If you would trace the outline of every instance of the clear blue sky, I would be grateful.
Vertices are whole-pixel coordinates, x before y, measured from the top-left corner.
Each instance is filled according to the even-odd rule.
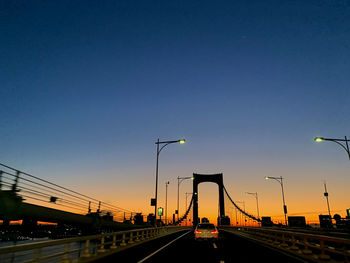
[[[301,179],[307,174],[313,174],[312,181],[319,180],[316,187],[322,191],[322,180],[332,178],[340,184],[349,186],[349,163],[344,151],[332,143],[314,144],[313,136],[337,137],[350,136],[349,108],[350,82],[350,4],[344,1],[211,1],[16,1],[4,0],[0,5],[0,120],[0,161],[83,192],[92,184],[99,188],[114,184],[117,190],[124,184],[143,188],[146,204],[154,191],[155,142],[158,137],[163,140],[185,138],[189,142],[183,146],[169,146],[161,155],[161,182],[179,176],[187,176],[193,172],[225,172],[225,180],[233,185],[248,185],[266,175],[298,175]],[[95,183],[96,175],[104,180]],[[104,192],[95,190],[97,196]]]

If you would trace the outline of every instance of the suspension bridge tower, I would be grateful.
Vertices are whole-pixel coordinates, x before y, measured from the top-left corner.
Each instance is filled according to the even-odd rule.
[[[225,217],[224,191],[223,179],[223,175],[222,173],[218,174],[201,174],[193,173],[193,224],[194,228],[199,222],[198,215],[198,185],[201,183],[206,182],[210,182],[215,183],[218,185],[219,195],[219,213],[218,224],[221,225],[225,225],[230,223],[226,222],[228,218]]]

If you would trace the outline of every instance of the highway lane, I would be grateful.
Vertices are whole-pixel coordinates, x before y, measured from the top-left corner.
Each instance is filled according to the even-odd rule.
[[[147,257],[152,253],[172,242],[184,234],[189,232],[189,230],[185,230],[183,231],[177,232],[151,241],[140,244],[117,253],[103,258],[93,262],[103,263],[118,262],[126,262],[135,263]]]
[[[224,231],[220,231],[220,238],[216,241],[196,241],[192,232],[162,250],[144,262],[146,263],[155,262],[215,262],[219,263],[236,262],[274,262],[278,263],[285,262],[303,262],[280,253],[276,251],[238,236],[228,233]]]
[[[241,237],[228,233],[224,231],[220,231],[220,236],[218,240],[214,241],[195,241],[193,231],[183,231],[180,233],[174,234],[161,239],[149,242],[138,247],[135,247],[104,259],[102,262],[133,262],[141,263],[164,262],[206,262],[210,263],[247,262],[274,262],[278,263],[285,262],[291,263],[304,262],[294,258],[291,258],[284,254]]]

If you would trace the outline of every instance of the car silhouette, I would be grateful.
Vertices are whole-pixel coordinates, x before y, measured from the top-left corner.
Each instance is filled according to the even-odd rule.
[[[195,239],[195,240],[208,239],[218,239],[219,233],[217,229],[214,224],[208,223],[200,223],[200,225],[199,223],[194,231]]]

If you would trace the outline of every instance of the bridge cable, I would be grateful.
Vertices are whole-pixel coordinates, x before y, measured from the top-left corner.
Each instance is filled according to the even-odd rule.
[[[187,216],[189,213],[191,209],[193,201],[194,201],[194,196],[193,194],[188,208],[184,215],[177,221],[174,223],[172,224],[176,225],[180,223],[186,218],[187,218]]]
[[[21,179],[30,182],[34,184],[37,184],[51,189],[76,198],[81,200],[88,201],[92,200],[96,202],[96,204],[99,203],[103,204],[105,206],[110,207],[127,212],[132,213],[137,213],[126,209],[122,208],[96,199],[67,188],[48,181],[40,178],[28,173],[19,170],[9,166],[2,163],[0,163],[0,166],[2,166],[8,169],[15,171],[19,174],[22,174],[30,177],[43,182],[54,186],[65,190],[72,193],[82,196],[83,197],[79,197],[69,193],[41,184],[37,182],[32,181],[22,177]],[[18,176],[2,171],[2,172],[15,177],[17,181],[18,180]],[[84,199],[88,198],[88,200]],[[81,198],[84,197],[86,197],[85,198]]]
[[[242,213],[248,217],[258,222],[261,222],[261,219],[259,218],[254,217],[256,216],[251,215],[240,208],[232,199],[228,193],[224,185],[223,187],[227,196],[233,205]]]

